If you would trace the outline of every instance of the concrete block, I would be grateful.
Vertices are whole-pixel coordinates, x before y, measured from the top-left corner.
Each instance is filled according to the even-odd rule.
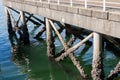
[[[109,20],[109,25],[107,26],[109,26],[111,31],[110,31],[109,35],[117,38],[120,38],[120,22],[110,21]]]
[[[25,8],[25,11],[36,14],[38,11],[38,10],[37,6],[27,5],[26,3],[24,10]]]
[[[80,15],[89,16],[91,17],[92,15],[92,10],[91,9],[79,8],[79,13]]]
[[[119,21],[120,23],[120,13],[116,12],[109,12],[109,18],[107,19],[114,21]]]
[[[8,7],[12,7],[13,3],[12,1],[4,0],[3,1],[3,5]]]
[[[51,16],[50,14],[51,19],[58,21],[61,21],[61,17],[63,16],[61,16],[62,14],[63,13],[56,10],[50,10]]]
[[[6,0],[3,0],[3,5],[5,6],[10,5],[10,2]]]
[[[107,11],[97,10],[92,10],[92,17],[103,19],[107,20],[108,18],[108,12]]]
[[[16,2],[19,0],[10,0],[8,1]]]
[[[70,13],[66,12],[60,12],[62,13],[61,16],[61,20],[62,22],[74,25],[78,25],[79,18],[77,14]]]
[[[80,27],[90,30],[92,30],[92,25],[91,27],[92,23],[92,17],[80,15],[81,16],[79,21],[80,23]]]
[[[41,2],[37,2],[36,6],[41,7],[42,7],[42,3]]]
[[[21,3],[12,2],[12,7],[16,9],[21,10],[22,6],[21,8]]]
[[[64,5],[59,5],[58,8],[59,11],[63,11],[67,12],[68,8],[68,6]]]
[[[50,4],[45,2],[42,2],[42,7],[45,8],[50,8]]]
[[[78,14],[79,10],[79,8],[75,7],[73,7],[69,6],[67,10],[67,11],[71,13]]]
[[[101,33],[105,34],[104,33],[104,29],[106,21],[106,20],[93,17],[91,17],[91,27],[92,31],[98,32]]]
[[[50,9],[57,10],[58,9],[58,5],[56,4],[51,3],[50,5]]]
[[[51,16],[51,14],[50,9],[46,8],[38,7],[38,13],[37,14],[44,17],[50,18]]]
[[[33,1],[24,1],[25,4],[30,4],[28,5],[36,6],[37,2]]]
[[[12,0],[12,1],[20,3],[24,3],[25,0]]]

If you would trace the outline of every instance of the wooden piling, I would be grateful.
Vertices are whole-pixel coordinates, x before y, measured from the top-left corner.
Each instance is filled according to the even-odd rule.
[[[9,8],[5,7],[6,17],[7,21],[8,31],[9,34],[13,34],[14,32],[12,26],[10,14],[9,15],[8,9]]]
[[[92,69],[92,73],[91,71],[92,75],[93,80],[104,80],[104,73],[103,68],[102,55],[102,38],[100,34],[94,32],[93,43],[93,56]]]
[[[114,78],[118,77],[118,75],[120,72],[120,61],[119,61],[115,68],[113,68],[115,69],[111,71],[106,80],[114,80]]]
[[[62,55],[55,59],[57,61],[59,61],[63,59],[69,55],[69,54],[73,52],[77,49],[83,44],[90,39],[93,35],[93,33],[92,33],[89,35],[84,39],[74,46],[72,47],[67,50],[66,49],[66,53],[65,51]]]
[[[11,45],[11,46],[15,45],[14,41],[15,39],[17,43],[18,41],[18,39],[14,30],[13,31],[12,23],[11,16],[8,10],[10,9],[7,7],[5,7],[6,16],[8,29],[9,37]]]
[[[68,42],[67,44],[69,48],[70,48],[76,39],[75,37],[73,38],[71,38]],[[55,54],[55,58],[59,57],[61,54],[65,52],[65,50],[63,48],[59,53],[58,52],[56,56]]]
[[[17,31],[20,37],[19,38],[19,42],[20,44],[23,40],[23,35],[20,29],[20,27],[18,27],[18,25],[21,15],[19,15],[17,21],[14,21],[14,31]]]
[[[53,40],[52,30],[50,26],[50,24],[47,18],[45,19],[46,25],[46,36],[47,40],[46,38],[47,46],[47,53],[48,57],[54,57],[55,53],[54,38]]]
[[[73,52],[73,54],[69,54],[69,56],[74,65],[75,67],[76,65],[76,67],[80,73],[83,79],[84,80],[89,80],[89,76],[86,74],[85,73],[81,65],[80,66],[80,61],[78,61],[74,54]],[[74,42],[76,38],[72,38],[72,40],[71,38],[67,44],[69,48],[71,47]]]
[[[22,25],[23,37],[23,42],[25,45],[29,45],[30,43],[29,39],[29,35],[26,23],[25,22],[25,15],[23,11],[20,11],[21,19]]]
[[[58,31],[51,20],[49,20],[50,23],[53,29],[56,33],[63,46],[65,49],[66,51],[67,49],[67,44],[65,43],[63,38]]]
[[[88,78],[83,69],[81,65],[80,67],[79,61],[77,61],[77,59],[75,57],[73,52],[71,52],[73,51],[69,52],[69,46],[64,42],[64,40],[60,34],[57,30],[52,21],[50,20],[49,19],[50,24],[51,24],[54,31],[55,31],[58,36],[58,37],[60,40],[64,48],[65,52],[67,52],[68,50],[68,55],[66,56],[69,56],[75,66],[76,66],[80,73],[83,79],[88,80]],[[69,44],[72,44],[74,42],[71,42],[75,40],[71,40]],[[62,58],[63,61],[64,57],[61,58],[61,55],[60,58],[61,60]],[[75,46],[74,50],[76,48]],[[55,60],[57,61],[56,58]],[[78,46],[78,45],[77,44],[77,46]],[[64,54],[64,53],[63,52],[63,54]],[[59,58],[59,57],[58,56],[58,58]]]
[[[82,77],[83,80],[89,80],[89,78],[87,74],[86,75],[81,65],[80,64],[80,63],[74,55],[75,54],[69,54],[69,56],[74,65],[75,67],[76,65],[76,67],[80,73]]]
[[[21,42],[23,39],[23,35],[20,29],[20,27],[18,27],[18,26],[20,19],[21,15],[19,14],[17,21],[15,19],[10,10],[8,8],[8,11],[10,15],[13,22],[13,29],[14,33],[17,31],[20,37],[19,36],[18,43],[22,43]],[[16,35],[16,34],[15,33],[15,35]]]

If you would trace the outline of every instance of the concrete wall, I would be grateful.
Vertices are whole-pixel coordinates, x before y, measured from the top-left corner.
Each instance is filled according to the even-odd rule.
[[[71,7],[68,5],[59,5],[59,6],[56,4],[50,4],[43,2],[45,3],[36,2],[13,0],[3,0],[4,7],[5,6],[11,7],[18,10],[27,11],[27,12],[39,15],[55,20],[60,21],[77,26],[83,28],[93,31],[108,35],[113,36],[119,38],[120,38],[120,13],[115,12],[111,12],[91,9],[86,9],[78,7]]]

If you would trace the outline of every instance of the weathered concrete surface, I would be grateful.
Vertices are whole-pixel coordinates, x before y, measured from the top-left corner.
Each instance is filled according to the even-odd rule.
[[[109,20],[116,21],[120,22],[120,11],[119,13],[113,12],[109,12]]]
[[[104,12],[100,10],[92,10],[92,17],[94,17],[107,20],[108,16],[107,17],[108,13],[107,11],[105,12],[104,10]]]
[[[43,3],[37,2],[24,1],[8,0],[3,0],[3,5],[6,6],[11,7],[15,9],[24,11],[35,14],[39,15],[55,20],[60,21],[77,26],[83,28],[94,31],[100,33],[108,35],[115,37],[120,38],[120,13],[115,12],[103,11],[90,9],[86,9],[78,7],[71,7],[68,5],[58,5],[51,3],[53,4],[49,4],[44,2],[45,3],[41,2]]]
[[[91,9],[79,8],[79,14],[82,15],[92,17],[92,10]]]

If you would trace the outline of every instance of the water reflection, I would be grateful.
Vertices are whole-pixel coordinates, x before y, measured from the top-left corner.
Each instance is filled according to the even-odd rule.
[[[63,64],[59,63],[59,65],[53,61],[48,59],[47,55],[46,54],[46,44],[44,40],[42,42],[41,40],[38,46],[38,42],[40,41],[33,41],[35,42],[30,44],[32,45],[28,46],[18,45],[19,44],[15,45],[16,44],[12,45],[12,42],[11,44],[12,50],[12,59],[16,65],[21,67],[21,73],[23,73],[27,74],[27,80],[62,80],[60,79],[65,80],[80,80],[79,75],[79,73],[75,72],[73,72],[75,71],[68,68],[70,67],[65,67],[66,63]],[[10,39],[10,42],[14,41],[13,40],[12,38],[8,38]],[[72,63],[69,63],[71,67],[72,65],[73,67]],[[36,44],[37,42],[37,46]]]

